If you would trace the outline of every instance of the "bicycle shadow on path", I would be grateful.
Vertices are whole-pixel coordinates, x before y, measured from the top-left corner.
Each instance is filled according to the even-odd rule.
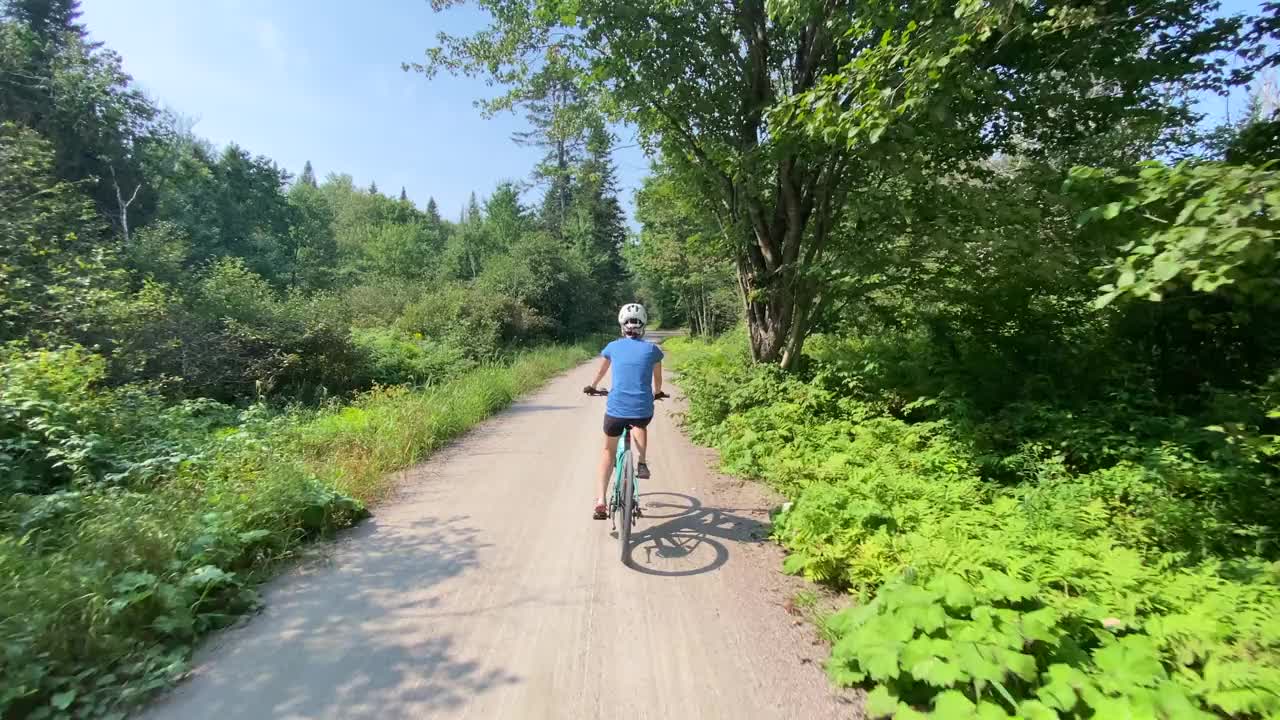
[[[704,506],[698,498],[681,493],[662,491],[639,494],[643,516],[632,534],[632,543],[627,555],[629,567],[643,574],[666,577],[682,577],[715,572],[729,560],[731,545],[763,543],[769,536],[770,524],[738,513],[746,512],[767,517],[767,508],[718,508]],[[646,525],[654,521],[658,524]]]

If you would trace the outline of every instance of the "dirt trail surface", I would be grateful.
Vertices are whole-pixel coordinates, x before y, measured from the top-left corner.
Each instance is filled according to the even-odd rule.
[[[604,401],[580,393],[594,372],[594,363],[563,375],[403,476],[399,496],[379,507],[374,517],[328,546],[324,560],[306,562],[267,586],[265,611],[242,626],[219,635],[198,654],[192,677],[149,709],[146,718],[237,720],[259,718],[550,718],[822,719],[855,717],[856,706],[832,694],[819,664],[827,651],[814,640],[814,630],[782,609],[797,584],[779,573],[778,549],[763,541],[771,498],[755,485],[726,480],[707,469],[712,457],[686,440],[672,415],[684,409],[678,400],[661,407],[651,429],[653,479],[640,482],[643,517],[634,536],[633,569],[623,566],[608,523],[590,519]]]

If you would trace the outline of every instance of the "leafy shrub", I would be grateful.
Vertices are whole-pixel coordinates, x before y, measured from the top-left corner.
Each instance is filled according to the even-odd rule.
[[[350,315],[354,328],[383,328],[392,326],[401,318],[407,307],[416,302],[430,292],[430,288],[418,284],[400,281],[386,281],[376,284],[359,284],[346,289],[342,294],[343,303]]]
[[[605,305],[604,298],[592,298],[587,291],[594,287],[592,277],[584,261],[563,242],[544,233],[523,236],[508,253],[493,259],[477,280],[478,291],[494,296],[510,298],[526,308],[537,309],[527,315],[526,326],[535,333],[543,333],[550,338],[564,339],[576,337],[599,327],[601,305]]]
[[[458,347],[471,359],[484,361],[496,359],[504,350],[542,333],[546,322],[517,300],[506,295],[459,283],[452,283],[440,287],[406,307],[404,314],[397,324],[399,329]]]
[[[460,348],[443,343],[431,341],[393,329],[366,329],[353,332],[354,342],[369,358],[367,372],[369,379],[381,385],[426,385],[440,383],[466,372],[475,366],[474,362],[466,357]]]
[[[1280,605],[1271,457],[1264,441],[1230,443],[1227,428],[1212,429],[1153,404],[1085,406],[1079,411],[1042,402],[985,412],[958,398],[933,399],[900,390],[928,380],[908,368],[884,369],[877,364],[885,342],[816,344],[805,378],[749,366],[738,335],[713,345],[682,341],[668,343],[692,404],[687,418],[694,436],[719,447],[725,469],[762,478],[787,493],[793,503],[775,519],[774,535],[787,549],[786,570],[855,594],[864,602],[837,613],[825,623],[834,648],[827,669],[837,683],[872,685],[867,710],[874,716],[997,717],[1273,717],[1280,710]],[[1272,395],[1260,388],[1257,395],[1221,395],[1217,411],[1256,419]]]
[[[75,346],[54,350],[27,351],[12,345],[0,353],[0,494],[15,493],[38,494],[67,488],[147,482],[171,475],[179,465],[195,458],[212,428],[232,422],[234,414],[229,407],[205,399],[169,404],[161,394],[146,386],[103,387],[106,360]]]
[[[121,278],[109,249],[98,242],[105,231],[104,224],[92,201],[84,194],[85,185],[62,181],[55,176],[55,149],[48,141],[32,130],[7,121],[0,123],[0,258],[0,342],[22,339],[51,344],[75,340],[86,327],[85,312],[117,296]]]
[[[273,559],[283,556],[302,539],[352,523],[364,512],[360,504],[336,492],[290,456],[272,450],[272,435],[280,432],[280,423],[255,420],[251,412],[237,430],[211,443],[203,457],[177,465],[164,485],[77,489],[42,496],[9,495],[0,518],[0,586],[0,644],[4,649],[0,673],[6,679],[0,692],[0,712],[7,717],[77,708],[77,712],[96,715],[116,713],[182,672],[192,641],[255,605],[254,582]]]
[[[116,356],[139,376],[180,378],[184,394],[225,400],[245,399],[286,392],[302,398],[351,390],[358,385],[367,360],[351,339],[349,318],[339,297],[323,293],[304,294],[294,291],[283,297],[239,259],[225,259],[212,263],[197,280],[190,298],[183,304],[158,285],[146,285],[132,308],[142,314],[135,322],[117,322],[115,326],[125,331]]]

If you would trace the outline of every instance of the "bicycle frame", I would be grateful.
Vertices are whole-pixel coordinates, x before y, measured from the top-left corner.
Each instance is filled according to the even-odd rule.
[[[611,509],[621,508],[621,486],[625,455],[630,449],[630,427],[625,427],[619,441],[615,456],[614,470],[612,483],[611,504]],[[638,496],[638,484],[633,476],[633,496]]]

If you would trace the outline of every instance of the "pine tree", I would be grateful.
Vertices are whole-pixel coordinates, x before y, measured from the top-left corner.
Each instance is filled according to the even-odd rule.
[[[565,235],[565,225],[572,202],[573,190],[573,182],[569,168],[566,167],[564,172],[556,174],[551,180],[543,199],[540,215],[541,224],[556,238],[563,239]]]
[[[403,185],[401,191],[399,198],[400,202],[407,202],[409,201],[406,190]]]
[[[89,40],[84,26],[78,22],[80,12],[78,0],[0,0],[0,55],[0,119],[33,129],[51,142],[55,151],[55,171],[60,178],[76,182],[84,181],[103,215],[120,219],[122,199],[137,197],[133,191],[142,189],[139,207],[151,204],[150,187],[144,190],[137,150],[158,110],[133,86],[118,55]],[[31,41],[11,42],[19,38],[7,30],[21,26]]]
[[[603,127],[598,126],[590,132],[587,143],[588,158],[582,165],[575,200],[575,215],[583,220],[578,236],[594,266],[594,275],[601,284],[601,289],[607,298],[614,300],[627,275],[621,252],[627,235],[624,216],[618,196],[618,188],[611,156],[612,138]]]
[[[563,228],[572,204],[572,177],[574,167],[582,161],[582,152],[589,127],[598,123],[597,117],[588,110],[575,83],[571,69],[558,56],[552,55],[547,64],[538,74],[530,92],[518,100],[526,107],[526,118],[533,129],[513,134],[513,140],[519,144],[545,148],[547,152],[532,173],[535,179],[548,185],[541,212],[541,223],[557,238],[563,238]]]
[[[427,221],[432,224],[437,226],[442,224],[442,218],[439,212],[438,206],[433,196],[429,198],[426,208]]]
[[[376,195],[379,191],[377,186],[376,181],[371,181],[368,191],[370,195]]]
[[[56,47],[60,47],[65,44],[67,33],[71,33],[83,41],[87,36],[86,28],[78,20],[82,14],[79,0],[9,0],[3,4],[3,16],[28,27],[42,40]]]
[[[314,188],[317,188],[317,182],[311,162],[309,160],[305,162],[301,175],[300,175],[298,180],[299,184]]]

